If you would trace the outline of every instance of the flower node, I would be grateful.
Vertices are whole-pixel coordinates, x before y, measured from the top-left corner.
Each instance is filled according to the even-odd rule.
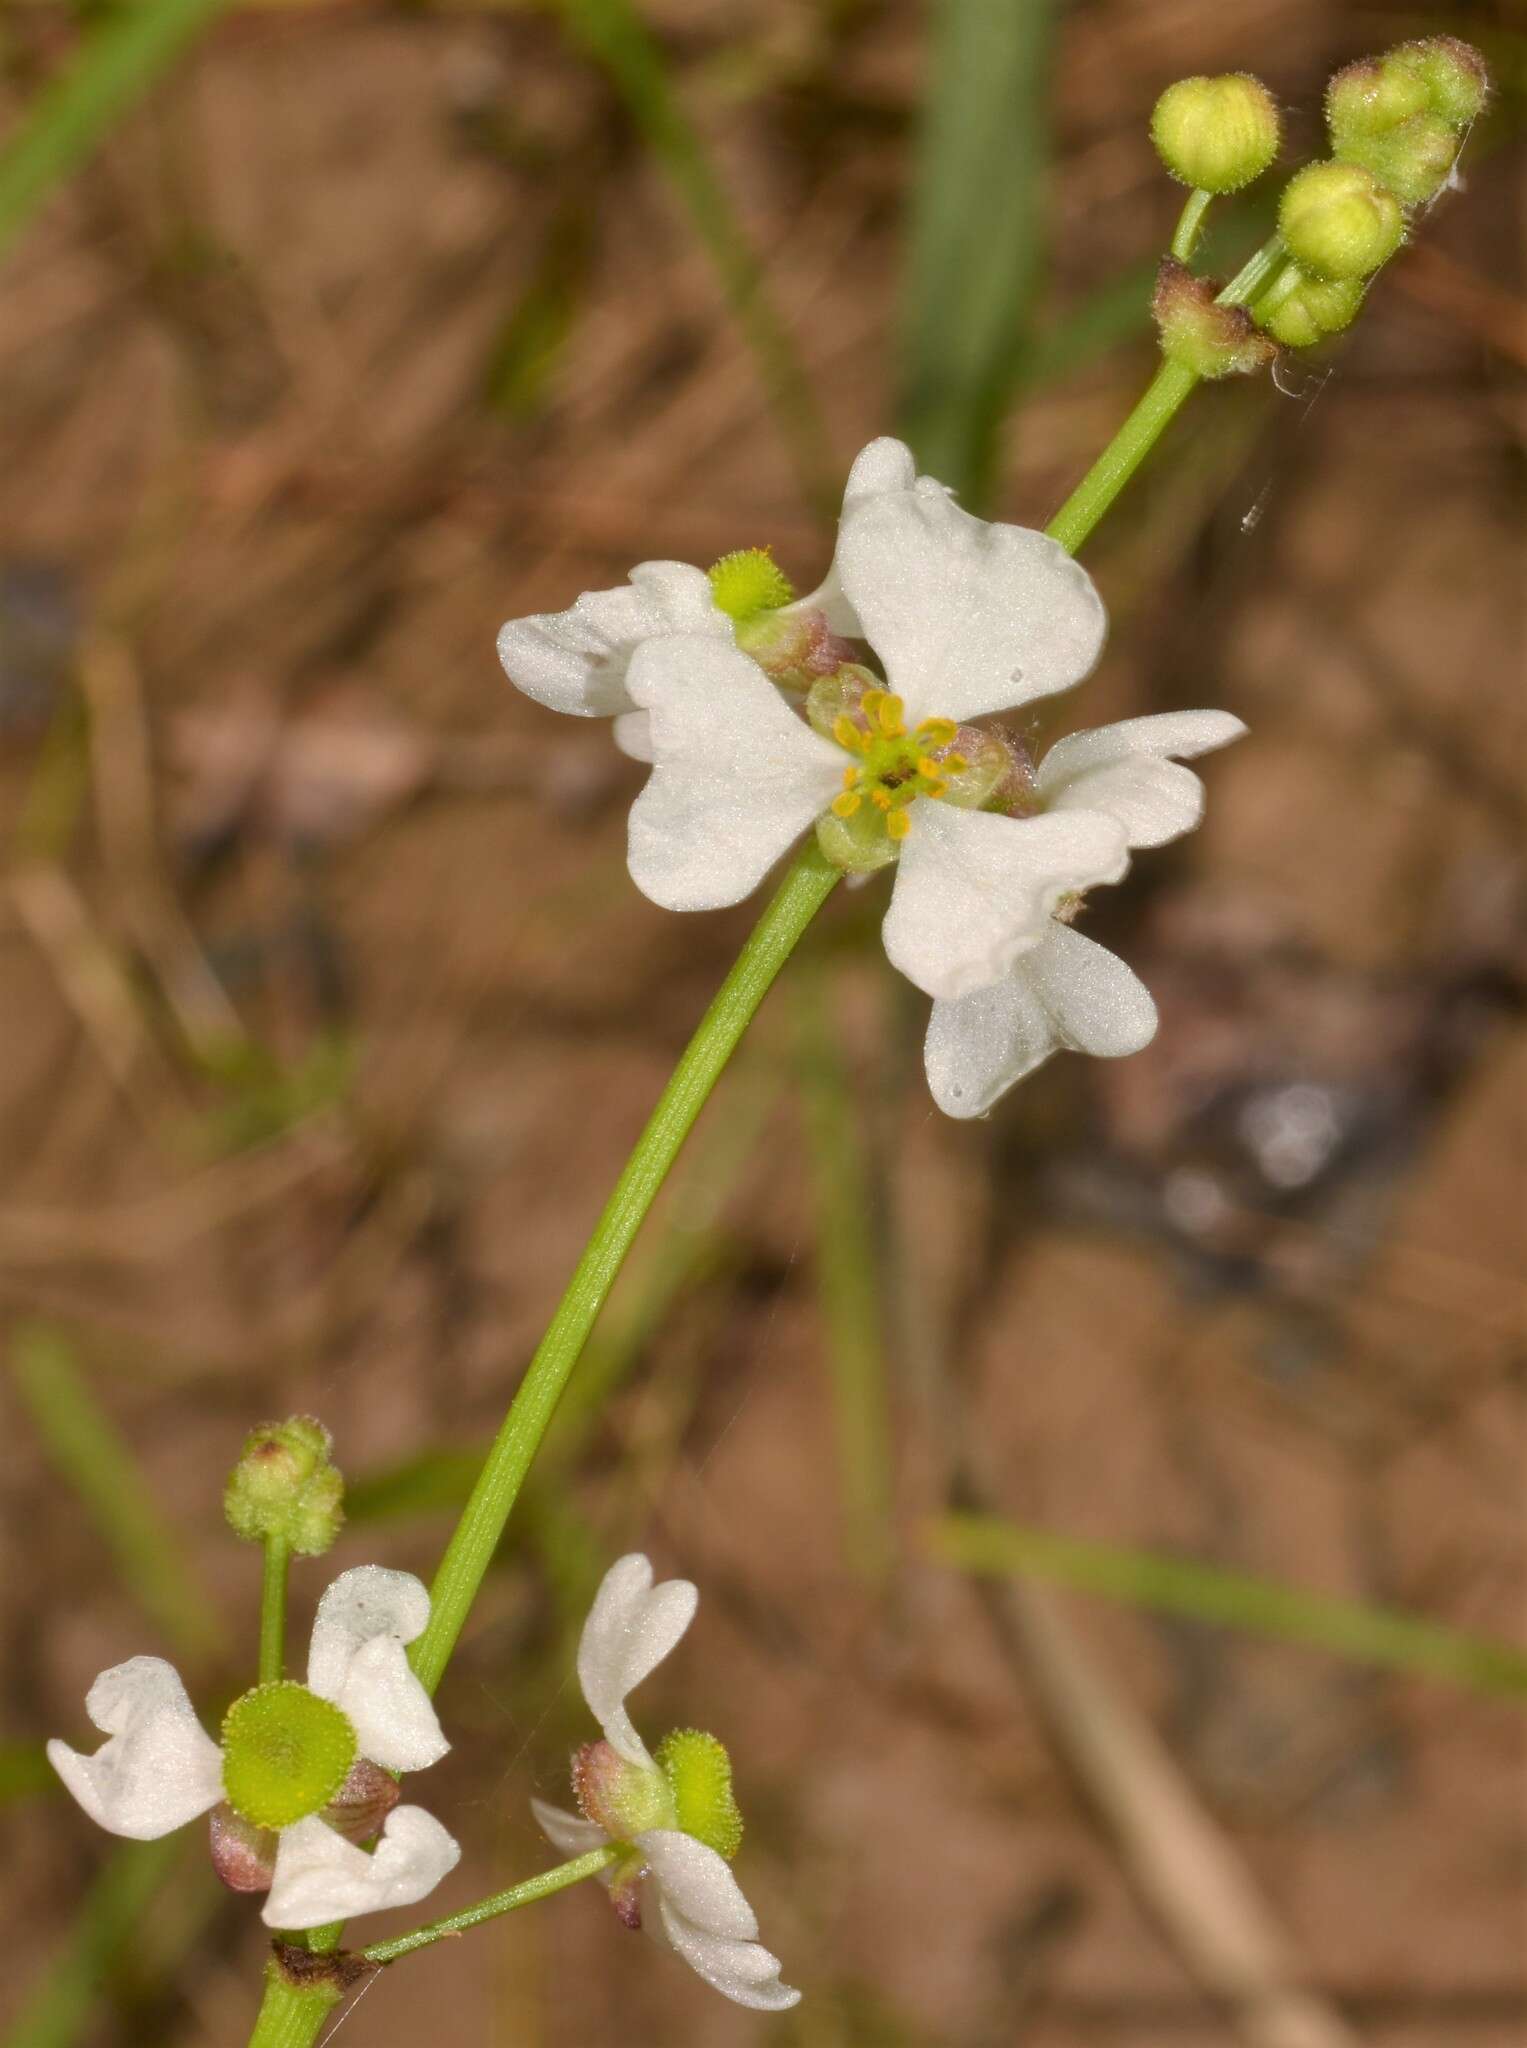
[[[1266,367],[1276,353],[1275,344],[1256,327],[1245,307],[1218,303],[1215,281],[1197,277],[1182,262],[1170,256],[1162,261],[1151,306],[1164,354],[1200,377],[1211,379],[1238,374],[1251,374]]]
[[[731,1761],[725,1748],[716,1737],[697,1729],[673,1730],[658,1747],[655,1757],[671,1788],[679,1827],[731,1861],[741,1844],[744,1825],[734,1794]]]
[[[259,1828],[282,1829],[322,1809],[342,1786],[357,1753],[356,1733],[348,1717],[336,1706],[293,1681],[277,1681],[254,1688],[233,1703],[223,1722],[223,1783],[228,1801],[238,1814]]]
[[[1279,113],[1271,95],[1260,81],[1246,73],[1213,77],[1191,77],[1172,84],[1158,99],[1151,121],[1152,140],[1169,173],[1186,185],[1215,194],[1235,192],[1263,173],[1276,158],[1280,139]]]

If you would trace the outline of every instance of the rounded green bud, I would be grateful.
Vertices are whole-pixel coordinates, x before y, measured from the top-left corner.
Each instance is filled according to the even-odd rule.
[[[1362,280],[1350,279],[1333,283],[1301,275],[1299,282],[1262,318],[1262,326],[1277,341],[1290,348],[1307,348],[1350,325],[1361,305],[1364,293]]]
[[[658,1747],[655,1759],[671,1786],[678,1826],[729,1860],[737,1853],[743,1834],[743,1821],[733,1792],[732,1769],[727,1751],[717,1738],[696,1729],[672,1731]]]
[[[708,571],[713,601],[720,610],[740,625],[760,614],[791,602],[794,588],[775,562],[769,548],[736,550],[718,560]]]
[[[1489,72],[1481,52],[1460,39],[1444,35],[1401,44],[1386,61],[1398,70],[1405,69],[1421,81],[1427,94],[1430,111],[1456,129],[1462,129],[1480,115],[1489,93]]]
[[[1430,111],[1430,98],[1424,81],[1412,70],[1385,59],[1369,58],[1351,64],[1333,74],[1326,91],[1326,114],[1331,136],[1338,153],[1343,153],[1350,140],[1385,133],[1415,115]]]
[[[1161,95],[1152,114],[1151,135],[1158,153],[1171,175],[1192,188],[1218,194],[1235,192],[1269,168],[1279,149],[1280,127],[1277,105],[1264,85],[1248,74],[1230,74],[1214,77],[1195,76],[1176,82]]]
[[[319,1555],[331,1546],[343,1521],[343,1476],[329,1460],[331,1438],[327,1429],[312,1416],[294,1416],[282,1422],[263,1424],[250,1434],[225,1489],[224,1504],[227,1521],[238,1536],[253,1543],[281,1538],[296,1555]]]
[[[1401,205],[1393,193],[1361,165],[1335,161],[1313,164],[1297,174],[1285,189],[1279,209],[1279,231],[1286,246],[1301,268],[1319,278],[1332,282],[1368,276],[1382,266],[1399,248],[1405,233]]]
[[[291,1680],[259,1685],[231,1705],[222,1726],[223,1782],[228,1801],[238,1814],[258,1828],[280,1829],[322,1809],[344,1783],[358,1749],[354,1728],[341,1709]]]
[[[1431,200],[1446,184],[1458,154],[1458,139],[1453,128],[1434,114],[1420,113],[1379,134],[1359,135],[1337,147],[1341,160],[1358,164],[1370,171],[1403,205],[1416,206]]]

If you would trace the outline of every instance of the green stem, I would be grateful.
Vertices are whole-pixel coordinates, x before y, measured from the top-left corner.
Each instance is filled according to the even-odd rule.
[[[290,1547],[284,1536],[272,1535],[264,1538],[258,1673],[259,1683],[264,1684],[280,1680],[284,1673],[284,1633]]]
[[[1195,373],[1170,359],[1164,361],[1149,386],[1107,447],[1046,528],[1047,533],[1073,555],[1086,540],[1199,382]],[[1225,304],[1246,304],[1282,261],[1282,245],[1275,237],[1258,250],[1218,298]]]
[[[813,838],[786,874],[677,1065],[579,1260],[567,1290],[522,1381],[432,1583],[429,1626],[412,1648],[412,1665],[427,1688],[436,1688],[555,1407],[628,1250],[691,1128],[768,989],[841,874],[819,851]]]
[[[1182,263],[1190,262],[1197,244],[1204,220],[1215,195],[1200,189],[1192,192],[1180,217],[1170,245],[1170,253]]]
[[[554,1894],[604,1870],[619,1859],[622,1850],[612,1845],[598,1848],[488,1898],[479,1903],[408,1934],[374,1944],[361,1951],[366,1960],[379,1965],[389,1964],[399,1957]]]

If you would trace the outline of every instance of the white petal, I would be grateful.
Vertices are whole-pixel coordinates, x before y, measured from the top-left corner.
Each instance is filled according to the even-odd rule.
[[[74,1798],[95,1822],[115,1835],[137,1840],[158,1839],[215,1806],[223,1796],[221,1751],[201,1727],[177,1671],[163,1659],[140,1655],[100,1674],[85,1700],[88,1719],[111,1738],[91,1755],[81,1755],[56,1739],[47,1744],[48,1760]]]
[[[1063,1046],[1103,1057],[1125,1057],[1149,1043],[1157,1028],[1156,1007],[1146,987],[1119,957],[1068,927],[1052,922],[1051,933],[1000,982],[954,1001],[934,1002],[925,1045],[925,1063],[930,1089],[940,1109],[955,1118],[983,1115],[1005,1091]]]
[[[924,478],[912,489],[871,496],[844,515],[835,558],[842,588],[913,723],[930,714],[964,721],[1068,688],[1090,672],[1102,646],[1107,622],[1101,600],[1085,570],[1045,535],[1021,527],[983,522],[963,511],[941,487]]]
[[[842,511],[845,516],[851,507],[883,492],[911,488],[916,480],[915,462],[909,447],[892,437],[881,437],[868,444],[855,459],[845,486]],[[843,592],[835,558],[821,586],[786,610],[813,610],[823,613],[832,632],[848,637],[860,637],[863,631],[856,613]]]
[[[460,1859],[460,1847],[440,1822],[419,1806],[402,1805],[389,1814],[376,1847],[371,1853],[345,1840],[314,1814],[281,1831],[273,1881],[261,1918],[269,1927],[297,1931],[376,1911],[414,1904],[429,1894]]]
[[[1103,814],[1076,812],[1022,819],[959,809],[942,802],[923,800],[912,806],[910,831],[902,847],[890,906],[881,930],[891,962],[931,996],[952,1000],[994,983],[1046,936],[1056,904],[1065,894],[1121,879],[1129,864],[1122,827]]]
[[[613,736],[618,749],[630,758],[650,765],[653,760],[649,713],[641,710],[632,710],[616,715],[613,724]]]
[[[724,1859],[714,1850],[681,1832],[662,1830],[640,1834],[635,1841],[645,1856],[658,1900],[663,1929],[671,1945],[708,1984],[736,2003],[761,2010],[784,2010],[798,2002],[801,1994],[780,1981],[780,1962],[757,1941],[758,1921]]]
[[[673,1580],[654,1585],[651,1562],[642,1554],[628,1554],[611,1567],[597,1593],[581,1637],[577,1663],[579,1680],[586,1701],[612,1747],[630,1763],[650,1767],[652,1760],[625,1711],[624,1699],[672,1651],[691,1623],[698,1604],[698,1590],[689,1581]]]
[[[828,805],[841,787],[846,755],[796,717],[760,667],[732,646],[690,635],[645,641],[632,661],[627,680],[634,701],[649,712],[654,771],[630,813],[629,862],[632,877],[649,899],[671,910],[697,910],[727,906],[747,896],[794,840]]]
[[[647,638],[680,630],[731,640],[732,622],[713,605],[709,577],[701,570],[679,562],[661,561],[637,565],[625,586],[583,594],[568,611],[508,621],[498,634],[498,653],[509,679],[523,693],[554,710],[580,716],[612,716],[631,709],[625,686],[627,666],[636,647]]]
[[[1204,794],[1197,776],[1168,757],[1190,758],[1230,743],[1247,731],[1242,721],[1227,712],[1207,710],[1144,717],[1070,735],[1053,745],[1037,771],[1036,787],[1047,809],[1077,808],[1107,812],[1122,824],[1132,847],[1158,846],[1196,827],[1202,814]]]
[[[420,1580],[408,1573],[367,1565],[344,1573],[330,1585],[320,1601],[311,1640],[307,1681],[311,1690],[342,1708],[354,1726],[361,1755],[389,1770],[415,1771],[435,1762],[449,1750],[428,1694],[408,1665],[404,1647],[422,1633],[429,1619],[429,1594]]]
[[[608,1843],[611,1839],[603,1829],[580,1816],[532,1796],[530,1803],[533,1816],[544,1835],[563,1856],[569,1858],[580,1856]]]

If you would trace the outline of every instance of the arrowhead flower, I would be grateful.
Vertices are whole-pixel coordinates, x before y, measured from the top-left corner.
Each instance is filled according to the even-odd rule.
[[[372,1566],[347,1571],[330,1585],[320,1603],[311,1639],[307,1685],[281,1680],[257,1686],[230,1706],[217,1744],[202,1729],[178,1673],[166,1660],[142,1655],[101,1673],[86,1696],[86,1713],[109,1739],[90,1756],[51,1740],[48,1758],[73,1797],[98,1824],[115,1835],[150,1841],[211,1812],[214,1859],[220,1873],[235,1889],[270,1891],[261,1917],[272,1927],[296,1931],[367,1912],[414,1903],[431,1892],[459,1859],[459,1847],[443,1826],[420,1807],[400,1805],[391,1773],[416,1770],[438,1761],[448,1749],[428,1694],[408,1666],[404,1647],[423,1631],[430,1611],[427,1589],[412,1575]],[[381,1834],[370,1854],[359,1844]]]
[[[649,1559],[632,1553],[610,1568],[595,1598],[579,1644],[578,1673],[585,1700],[603,1729],[603,1740],[586,1745],[573,1760],[573,1775],[581,1816],[532,1799],[534,1818],[553,1845],[571,1858],[613,1842],[625,1852],[602,1877],[621,1922],[647,1931],[673,1950],[711,1986],[739,2005],[776,2012],[797,2004],[801,1994],[780,1980],[780,1963],[758,1940],[757,1919],[728,1867],[742,1836],[726,1753],[714,1738],[694,1730],[675,1731],[651,1755],[633,1725],[625,1705],[628,1694],[673,1650],[693,1619],[699,1597],[692,1583],[676,1580],[655,1584]]]

